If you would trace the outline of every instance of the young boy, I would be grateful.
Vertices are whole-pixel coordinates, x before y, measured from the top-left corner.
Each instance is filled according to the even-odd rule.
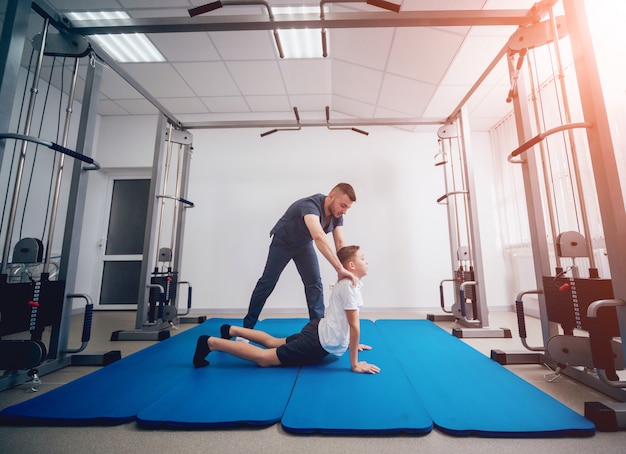
[[[299,366],[317,363],[329,354],[340,356],[349,348],[351,369],[358,373],[378,373],[381,369],[375,365],[358,360],[358,351],[372,349],[368,346],[360,344],[360,330],[359,311],[363,303],[360,289],[361,285],[361,278],[367,274],[368,264],[358,246],[345,246],[336,253],[345,268],[358,278],[357,286],[353,286],[350,279],[341,279],[334,286],[324,318],[312,320],[298,333],[285,338],[276,338],[263,331],[224,324],[220,330],[221,338],[203,335],[198,338],[193,361],[194,367],[204,367],[210,363],[204,358],[212,351],[221,351],[254,362],[261,367],[276,366]],[[234,337],[240,337],[261,345],[266,348],[258,347],[252,344],[230,340]]]

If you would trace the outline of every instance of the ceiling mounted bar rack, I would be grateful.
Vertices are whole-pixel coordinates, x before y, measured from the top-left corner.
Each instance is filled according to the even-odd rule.
[[[301,121],[297,107],[292,108],[296,119],[297,127],[291,127],[281,128],[277,127],[260,134],[261,138],[279,131],[296,131],[301,130],[303,126],[317,126],[315,127],[326,126],[330,130],[349,130],[368,136],[369,132],[362,130],[350,125],[349,123],[338,125],[337,123],[330,125],[330,106],[325,106],[326,123],[316,122],[311,122],[304,125]],[[438,122],[431,124],[439,124]],[[193,129],[193,125],[192,127],[188,129]]]
[[[225,31],[295,29],[344,29],[367,28],[488,26],[510,25],[524,27],[539,22],[556,0],[541,0],[530,9],[500,10],[453,10],[400,11],[390,14],[396,8],[395,4],[381,0],[372,0],[364,2],[388,10],[383,12],[350,12],[324,13],[322,18],[319,13],[291,14],[279,14],[269,21],[267,15],[228,15],[193,17],[170,17],[82,20],[72,20],[60,14],[44,0],[33,0],[32,5],[34,10],[60,30],[84,36],[93,35],[129,33],[181,33]],[[257,121],[214,121],[182,123],[142,87],[111,58],[91,40],[87,38],[97,55],[162,113],[176,129],[269,128],[292,127],[289,122],[283,120]],[[362,119],[349,121],[351,126],[401,126],[440,125],[456,118],[461,108],[476,89],[475,85],[451,115],[445,120],[422,121],[411,118]],[[222,0],[187,10],[194,16],[230,5],[251,3]],[[319,121],[301,121],[300,126],[327,126]],[[477,83],[481,82],[505,53],[501,53]],[[347,122],[338,121],[334,123],[348,125]]]
[[[273,129],[260,134],[261,138],[279,131],[297,131],[301,129],[300,119],[297,107],[294,107],[293,110],[296,120],[298,126],[295,128],[275,128]]]
[[[330,130],[351,130],[358,133],[365,135],[369,135],[369,132],[353,127],[348,126],[346,127],[331,126],[330,123],[330,107],[326,105],[325,110],[327,128]]]
[[[265,0],[217,0],[219,1],[209,3],[201,6],[189,9],[187,10],[191,18],[205,13],[219,9],[225,6],[251,6],[256,5],[263,6],[267,11],[270,22],[274,22],[274,17],[270,5]],[[277,28],[273,28],[273,34],[274,38],[280,58],[284,58],[284,54]]]
[[[455,11],[403,11],[393,14],[386,12],[353,12],[325,13],[323,20],[318,13],[290,14],[275,15],[273,22],[263,15],[231,15],[190,17],[106,19],[82,20],[78,21],[67,19],[60,21],[62,27],[73,33],[82,35],[132,33],[182,33],[224,31],[239,31],[285,29],[309,29],[313,28],[340,29],[369,28],[430,27],[483,26],[526,26],[536,22],[544,15],[532,10],[530,16],[528,10],[460,10]],[[231,0],[227,5],[233,5]]]
[[[400,11],[401,5],[388,2],[381,0],[366,0],[365,3],[374,6],[390,11],[397,13]],[[320,19],[325,19],[325,13],[324,8],[326,4],[333,3],[363,3],[363,0],[321,0],[320,5]],[[322,44],[322,55],[324,58],[328,56],[328,48],[327,43],[326,28],[322,26],[321,30]]]

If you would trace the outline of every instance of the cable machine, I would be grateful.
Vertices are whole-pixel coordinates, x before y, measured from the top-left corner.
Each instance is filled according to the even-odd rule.
[[[565,17],[556,17],[551,7],[548,20],[517,31],[509,41],[509,67],[512,83],[509,99],[513,102],[518,138],[521,145],[508,155],[509,162],[521,166],[528,213],[537,288],[521,291],[515,300],[520,336],[528,352],[510,353],[494,350],[491,357],[503,364],[545,363],[554,370],[545,379],[553,380],[565,374],[622,402],[626,402],[626,380],[618,375],[624,368],[624,348],[626,337],[625,289],[626,257],[622,231],[626,222],[617,167],[583,5],[580,0],[564,0]],[[626,405],[586,402],[585,415],[594,421],[600,431],[625,428]],[[544,345],[528,346],[523,301],[528,294],[537,294]],[[572,47],[575,77],[564,69],[562,41],[569,33]],[[547,82],[542,81],[536,59],[542,55],[551,61],[552,73]],[[580,99],[569,99],[568,92],[574,84],[578,85]],[[596,214],[600,225],[591,225],[590,213]]]
[[[114,331],[111,336],[112,341],[131,340],[149,340],[160,341],[170,337],[170,328],[176,328],[176,323],[200,323],[206,320],[206,316],[184,317],[190,312],[192,301],[192,288],[190,283],[179,279],[186,210],[195,206],[186,198],[193,137],[188,131],[176,129],[161,115],[158,127],[154,157],[144,244],[143,259],[135,329]],[[177,300],[179,287],[184,285],[187,289],[187,303],[185,312],[179,313]]]
[[[13,181],[13,190],[7,192],[0,229],[4,234],[0,278],[0,368],[4,373],[0,378],[0,390],[32,380],[32,391],[38,391],[41,381],[39,376],[72,364],[105,365],[120,358],[120,351],[103,354],[77,355],[87,347],[90,337],[93,308],[89,294],[66,293],[66,280],[70,253],[72,224],[76,210],[76,197],[68,206],[62,252],[59,260],[52,256],[53,243],[62,193],[61,185],[63,180],[66,155],[75,159],[70,192],[87,171],[99,169],[99,165],[89,156],[67,148],[79,63],[81,58],[91,55],[88,43],[81,38],[58,34],[49,34],[49,21],[44,19],[42,32],[33,39],[33,53],[37,58],[27,103],[28,76],[26,80],[18,127],[22,133],[0,132],[0,141],[13,141],[15,147],[7,178]],[[34,118],[44,56],[53,57],[50,78],[54,72],[56,57],[73,58],[72,80],[68,91],[63,130],[60,143],[45,140],[33,135]],[[20,232],[25,220],[30,200],[30,184],[25,177],[28,170],[32,181],[41,145],[53,150],[54,156],[51,166],[50,188],[42,237],[47,236],[45,243],[41,238],[23,237],[14,242],[15,232],[20,215],[20,201],[22,205]],[[77,298],[85,300],[85,307],[81,347],[68,348],[69,329],[72,303]],[[91,99],[93,84],[87,83],[84,99]],[[40,131],[45,119],[46,102],[42,107]],[[81,112],[81,124],[89,113],[87,108]],[[36,143],[34,152],[28,147]],[[61,124],[60,104],[58,125]],[[52,84],[48,80],[48,92]]]
[[[461,131],[463,130],[463,116],[457,122],[439,127],[438,134],[439,151],[435,158],[435,166],[442,168],[445,194],[437,199],[437,203],[447,206],[447,211],[452,271],[452,278],[442,280],[439,287],[441,308],[444,314],[428,314],[427,318],[432,321],[454,321],[452,334],[458,337],[511,337],[510,329],[489,327],[488,316],[488,309],[484,296],[484,290],[480,291],[479,287],[484,288],[484,278],[481,265],[477,218],[475,211],[474,191],[470,189],[473,185],[467,159],[468,146]],[[446,307],[444,295],[445,291],[444,286],[446,282],[452,283],[454,297],[454,301],[450,308]]]

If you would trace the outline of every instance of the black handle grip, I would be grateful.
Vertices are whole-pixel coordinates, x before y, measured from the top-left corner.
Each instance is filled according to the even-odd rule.
[[[87,163],[92,164],[95,162],[92,158],[60,145],[53,142],[51,142],[49,148],[67,155],[71,157]]]

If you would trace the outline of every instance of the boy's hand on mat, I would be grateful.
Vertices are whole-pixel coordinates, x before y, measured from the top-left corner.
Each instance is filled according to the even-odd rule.
[[[352,367],[353,372],[360,373],[364,373],[375,374],[379,372],[380,372],[380,368],[374,364],[370,364],[364,361],[360,361],[356,365]]]
[[[358,351],[371,350],[372,348],[371,346],[363,344],[359,344],[358,347]]]

